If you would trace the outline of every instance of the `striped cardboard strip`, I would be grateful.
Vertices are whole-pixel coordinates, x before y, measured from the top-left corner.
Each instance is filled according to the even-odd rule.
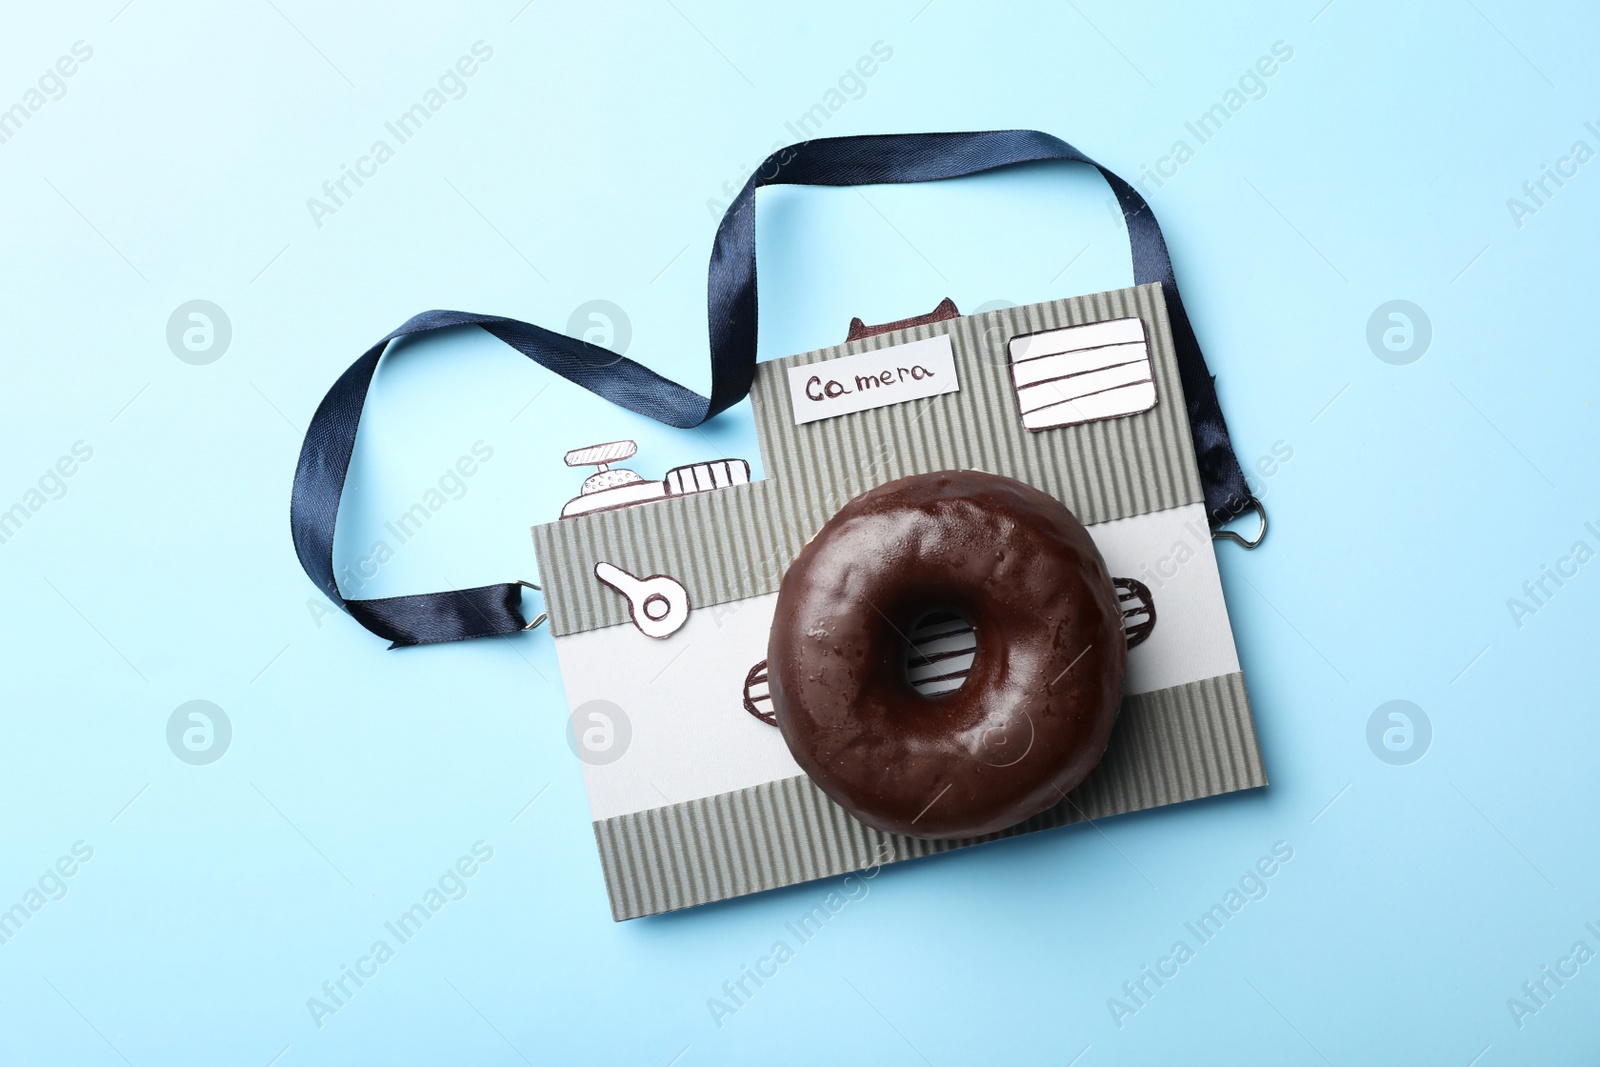
[[[751,396],[766,475],[765,480],[541,525],[532,530],[552,629],[558,636],[628,622],[627,601],[593,578],[593,563],[603,559],[635,575],[670,574],[684,585],[697,608],[773,592],[794,555],[840,506],[868,488],[907,474],[971,467],[1016,477],[1062,499],[1086,525],[1175,507],[1203,500],[1160,284],[1012,308],[905,329],[759,365]],[[1082,325],[1132,319],[1150,346],[1156,405],[1142,414],[1033,433],[1025,426],[1011,375],[1010,340]],[[943,334],[951,335],[960,391],[795,426],[788,400],[787,368]]]
[[[1125,699],[1111,744],[1096,771],[1062,803],[1009,830],[964,842],[932,841],[889,834],[864,826],[831,801],[806,776],[795,776],[732,792],[603,820],[593,824],[613,915],[620,921],[860,870],[881,862],[895,862],[1059,826],[1267,785],[1242,676],[1237,672]]]

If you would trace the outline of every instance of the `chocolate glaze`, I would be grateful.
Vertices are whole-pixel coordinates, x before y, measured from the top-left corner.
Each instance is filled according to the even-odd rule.
[[[777,722],[794,758],[823,791],[858,819],[884,831],[929,838],[966,838],[1002,830],[1059,802],[1089,774],[1105,751],[1119,705],[1127,651],[1117,594],[1093,541],[1069,510],[1050,495],[1012,479],[974,470],[909,476],[866,492],[845,505],[801,552],[782,579],[768,647],[768,679]],[[973,666],[961,690],[924,698],[905,679],[902,652],[913,621],[931,609],[956,610],[974,624],[978,640]]]

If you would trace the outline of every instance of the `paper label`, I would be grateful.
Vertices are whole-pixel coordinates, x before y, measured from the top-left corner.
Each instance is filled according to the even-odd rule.
[[[1008,342],[1012,375],[1025,428],[1035,431],[1142,413],[1153,408],[1157,399],[1148,341],[1141,318],[1128,317],[1015,337]]]
[[[802,366],[787,368],[795,425],[958,391],[959,387],[950,338],[944,335]]]

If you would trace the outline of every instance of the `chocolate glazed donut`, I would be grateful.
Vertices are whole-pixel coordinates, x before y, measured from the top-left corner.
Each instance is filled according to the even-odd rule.
[[[1062,502],[1020,481],[977,471],[949,471],[901,478],[857,496],[832,517],[798,556],[782,580],[769,640],[768,675],[776,719],[794,759],[827,795],[861,821],[886,832],[953,840],[1000,831],[1059,802],[1091,772],[1106,749],[1119,705],[1127,651],[1119,602],[1103,561],[1087,532]],[[905,674],[906,637],[917,618],[932,610],[958,611],[976,627],[976,657],[961,688],[928,698],[914,691]]]

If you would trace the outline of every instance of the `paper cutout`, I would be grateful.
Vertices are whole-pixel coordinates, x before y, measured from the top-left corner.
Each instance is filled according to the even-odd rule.
[[[1143,323],[1139,318],[1131,317],[1013,337],[1008,346],[1013,381],[1024,426],[1035,431],[1136,414],[1153,409],[1157,399],[1150,354]]]
[[[582,768],[613,917],[625,919],[860,869],[883,837],[840,812],[804,778],[778,731],[734,726],[734,689],[751,720],[775,722],[764,658],[782,569],[833,510],[866,488],[906,474],[971,467],[1016,477],[1062,500],[1085,524],[1113,574],[1145,574],[1149,587],[1119,581],[1118,600],[1131,648],[1119,729],[1101,769],[1068,801],[1006,835],[1256,787],[1266,784],[1209,534],[1162,288],[1154,284],[909,327],[894,337],[948,338],[962,387],[955,393],[796,425],[791,416],[791,370],[833,368],[849,357],[895,347],[882,335],[758,365],[750,399],[766,477],[733,493],[697,492],[643,507],[543,524],[533,530],[569,707],[601,698],[641,712],[626,759]],[[1017,375],[1053,377],[1036,359],[1137,342],[1143,337],[1156,383],[1146,411],[1051,433],[1033,432],[1022,417]],[[601,560],[634,575],[675,575],[697,606],[669,646],[640,642],[628,604],[588,578]],[[1136,316],[1143,332],[1048,349],[1023,339],[1085,326],[1105,328]],[[965,657],[952,654],[917,682],[955,685]],[[927,854],[926,842],[895,838],[896,860]],[[1170,560],[1178,543],[1193,547],[1175,574]],[[1160,624],[1155,626],[1151,588],[1160,594]]]
[[[852,319],[847,332],[846,343],[902,329],[944,321],[960,317],[957,306],[951,298],[945,297],[932,312],[874,326],[867,326],[859,316]]]
[[[637,446],[633,440],[619,440],[573,450],[565,453],[564,462],[571,467],[594,466],[599,469],[584,481],[580,493],[563,507],[560,518],[567,518],[657,501],[665,498],[749,483],[749,463],[742,459],[720,459],[672,468],[660,482],[648,481],[632,470],[611,468],[610,464],[628,459],[636,454]]]
[[[798,425],[959,391],[959,384],[950,337],[946,334],[810,364],[789,367],[788,377],[794,422]]]
[[[768,682],[767,660],[763,659],[754,665],[746,675],[743,691],[743,705],[746,711],[760,721],[772,727],[777,725]]]
[[[1150,590],[1143,582],[1130,578],[1114,578],[1113,583],[1117,590],[1120,602],[1123,606],[1123,619],[1128,648],[1132,650],[1150,637],[1155,628],[1157,617],[1153,598]]]
[[[669,637],[684,625],[689,616],[689,598],[683,585],[670,576],[657,574],[641,579],[607,562],[598,562],[594,569],[595,577],[627,597],[632,622],[646,636],[659,639]]]

